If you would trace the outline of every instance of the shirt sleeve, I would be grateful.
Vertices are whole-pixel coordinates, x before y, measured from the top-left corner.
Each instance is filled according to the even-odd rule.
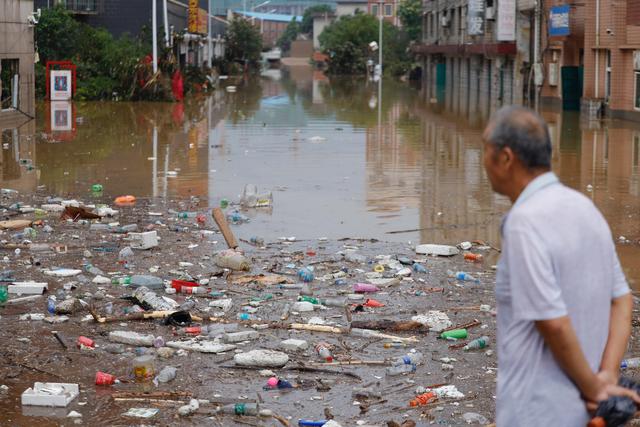
[[[529,320],[533,321],[553,319],[565,316],[568,312],[554,272],[551,255],[548,249],[532,227],[521,223],[507,231],[505,242],[509,260],[508,266],[510,287],[512,299],[514,318],[521,320]]]
[[[615,249],[615,245],[612,244],[613,268],[613,277],[614,281],[612,291],[612,299],[616,299],[629,293],[630,291],[626,278],[623,271],[621,267],[620,261]]]

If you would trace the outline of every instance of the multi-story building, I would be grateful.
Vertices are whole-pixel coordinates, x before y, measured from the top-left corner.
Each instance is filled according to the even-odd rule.
[[[34,68],[35,55],[34,46],[34,24],[33,11],[33,0],[5,0],[0,3],[0,129],[16,122],[24,122],[35,115],[35,91]]]
[[[422,61],[424,94],[429,101],[456,113],[480,120],[485,118],[502,105],[522,103],[528,95],[527,86],[531,61],[530,34],[532,26],[534,1],[503,0],[499,2],[491,0],[424,0],[423,31],[422,40],[412,46],[412,50]]]
[[[400,21],[397,14],[397,10],[400,3],[400,0],[368,0],[368,12],[374,16],[379,17],[381,11],[384,20],[393,24],[393,25],[400,26]]]
[[[243,16],[253,22],[255,26],[259,28],[263,43],[264,46],[274,47],[279,39],[285,31],[288,26],[294,19],[298,22],[302,22],[302,16],[296,16],[268,13],[252,12],[234,11],[238,15]]]
[[[585,9],[584,64],[584,80],[583,107],[592,111],[599,110],[610,117],[640,121],[640,0],[593,0],[586,3]]]
[[[35,117],[34,34],[33,0],[2,0],[0,4],[0,147],[0,179],[5,187],[27,192],[36,190],[37,185],[36,172],[34,168],[35,156]]]
[[[541,22],[541,58],[543,79],[540,92],[541,105],[547,108],[570,110],[579,110],[583,89],[585,29],[585,15],[586,9],[585,2],[580,1],[554,0],[548,0],[544,5],[543,18]]]

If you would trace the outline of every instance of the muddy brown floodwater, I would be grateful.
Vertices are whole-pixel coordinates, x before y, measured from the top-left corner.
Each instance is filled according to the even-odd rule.
[[[37,227],[36,242],[70,244],[68,254],[6,251],[4,270],[14,270],[15,279],[50,282],[50,293],[59,293],[64,284],[74,280],[77,288],[66,293],[93,303],[100,312],[111,301],[117,314],[130,305],[131,288],[92,284],[90,273],[69,279],[53,279],[43,274],[45,267],[81,268],[85,249],[92,251],[91,262],[110,274],[153,273],[167,280],[188,274],[198,279],[210,279],[213,290],[226,291],[234,305],[226,317],[232,321],[253,298],[258,323],[278,322],[284,306],[295,301],[299,292],[259,284],[231,285],[213,264],[211,254],[225,246],[220,234],[201,234],[202,229],[218,231],[207,213],[223,199],[236,203],[246,183],[273,193],[272,208],[243,210],[250,222],[232,227],[252,261],[252,273],[283,272],[295,283],[295,267],[314,264],[317,277],[344,269],[346,285],[316,280],[311,287],[318,298],[347,294],[353,283],[364,282],[379,254],[416,259],[415,244],[485,241],[499,248],[499,222],[510,203],[492,192],[482,166],[481,124],[476,117],[462,117],[447,106],[429,108],[415,87],[386,81],[380,95],[376,86],[361,80],[328,79],[307,66],[271,72],[253,80],[225,82],[237,86],[237,92],[218,91],[212,96],[192,99],[185,103],[41,103],[35,120],[15,129],[2,130],[1,187],[19,190],[19,195],[4,196],[3,206],[18,202],[40,206],[50,196],[110,204],[116,195],[131,194],[138,196],[137,206],[124,208],[113,221],[158,229],[160,248],[137,253],[128,269],[117,261],[118,251],[127,245],[123,235],[91,232],[88,224],[62,222],[54,213],[41,218],[54,228],[49,235]],[[335,368],[334,374],[274,370],[299,387],[289,392],[262,390],[267,378],[255,371],[231,369],[233,351],[216,356],[194,352],[157,361],[157,367],[171,365],[178,368],[177,379],[158,390],[191,392],[195,398],[217,401],[257,400],[297,425],[298,418],[323,419],[327,407],[343,425],[381,425],[384,421],[412,419],[420,424],[463,425],[463,413],[476,412],[493,420],[496,367],[495,353],[458,351],[432,333],[420,333],[415,347],[427,356],[415,374],[387,378],[383,366]],[[129,407],[159,407],[159,414],[143,423],[154,425],[278,425],[273,421],[212,416],[213,402],[188,418],[179,418],[173,403],[117,402],[112,397],[114,390],[141,391],[137,384],[123,384],[114,388],[93,386],[95,371],[102,370],[130,379],[134,347],[119,355],[104,352],[109,330],[128,329],[173,339],[174,330],[160,322],[144,321],[99,325],[78,313],[59,325],[19,319],[24,313],[46,313],[46,297],[37,302],[0,307],[0,383],[10,388],[1,398],[0,425],[74,425],[137,425],[139,420],[121,416]],[[582,123],[575,113],[544,112],[553,140],[553,167],[563,182],[592,198],[610,223],[627,277],[635,285],[640,277],[640,179],[640,129],[624,122]],[[493,293],[495,250],[474,248],[486,257],[482,264],[467,264],[460,258],[422,260],[429,271],[388,286],[374,296],[386,306],[352,313],[353,320],[393,319],[402,321],[429,310],[445,311],[455,325],[478,319],[482,325],[470,330],[472,339],[484,334],[495,338],[495,319],[488,313],[464,308],[495,304]],[[259,339],[238,346],[245,351],[255,348],[278,349],[282,340],[293,336],[310,342],[328,341],[338,360],[381,360],[404,355],[409,348],[384,350],[381,340],[273,329],[261,330]],[[80,383],[81,395],[68,409],[53,411],[20,406],[20,393],[35,381],[64,381]],[[440,401],[415,411],[406,408],[417,386],[443,383],[455,384],[466,398]],[[290,320],[305,323],[315,316],[343,328],[349,321],[341,309],[293,314]],[[467,271],[481,279],[479,284],[459,283],[447,278],[447,269]],[[193,219],[177,220],[168,210],[205,212],[207,223],[196,226]],[[78,334],[94,338],[99,348],[92,352],[76,350],[74,344]],[[290,354],[293,367],[318,360],[311,349]],[[368,259],[364,263],[345,260],[340,252],[353,246]],[[352,396],[354,387],[366,387],[382,394],[381,399]],[[268,247],[261,249],[245,244],[253,236],[264,238]],[[197,298],[196,312],[209,313],[208,298]],[[57,329],[70,346],[65,351],[52,336]],[[92,195],[90,186],[102,183],[105,192]],[[65,418],[70,409],[83,416],[77,421]],[[185,233],[170,230],[176,223],[190,228]],[[452,357],[453,371],[443,364],[442,357]],[[278,239],[282,236],[296,236],[293,245]],[[633,337],[629,354],[637,354],[638,344]],[[5,232],[1,237],[9,241],[15,232]],[[163,214],[150,218],[149,210]],[[340,373],[353,372],[359,379]]]

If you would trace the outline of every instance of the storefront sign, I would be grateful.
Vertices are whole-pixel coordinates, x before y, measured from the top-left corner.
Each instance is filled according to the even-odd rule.
[[[70,100],[72,96],[72,70],[52,70],[50,73],[50,80],[51,78],[50,87],[50,100]]]
[[[485,9],[484,0],[468,0],[467,25],[467,33],[472,36],[476,35],[480,35],[484,34]]]
[[[551,7],[550,11],[549,26],[549,36],[568,36],[570,33],[569,19],[570,7],[569,5],[563,5]]]
[[[496,37],[498,41],[516,41],[516,0],[499,0],[498,5],[497,30],[497,35]]]
[[[188,30],[190,33],[207,34],[208,32],[207,22],[208,20],[208,14],[206,10],[199,8],[199,4],[198,0],[189,0],[188,19]]]

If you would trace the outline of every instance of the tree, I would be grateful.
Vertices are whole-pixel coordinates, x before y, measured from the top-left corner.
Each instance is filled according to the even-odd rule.
[[[229,24],[225,38],[226,43],[225,52],[225,56],[228,61],[237,62],[246,62],[252,66],[256,66],[260,59],[262,48],[262,39],[259,30],[247,19],[236,17]]]
[[[400,5],[398,9],[398,15],[403,26],[411,41],[412,40],[417,40],[421,38],[422,26],[422,0],[404,0]]]
[[[296,40],[297,37],[300,32],[300,23],[297,22],[295,17],[294,17],[278,40],[277,45],[285,52],[289,51],[292,42]]]
[[[377,54],[370,51],[368,46],[370,42],[374,41],[378,42],[379,22],[375,17],[369,14],[359,14],[352,16],[344,16],[326,27],[319,39],[322,48],[329,56],[329,72],[333,74],[364,74],[366,70],[366,59],[377,59]],[[408,42],[408,36],[390,23],[384,21],[383,28],[383,68],[386,73],[394,75],[401,75],[408,70],[410,63],[407,52]]]
[[[321,4],[306,8],[303,17],[301,27],[301,32],[305,34],[312,34],[313,30],[313,19],[315,15],[322,14],[333,14],[334,10],[331,6],[325,4]]]

